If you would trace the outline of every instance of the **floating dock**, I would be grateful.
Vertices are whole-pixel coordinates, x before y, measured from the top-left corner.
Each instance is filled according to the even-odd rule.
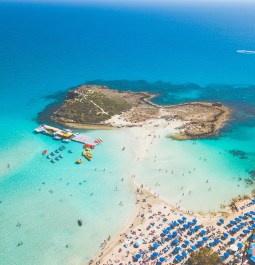
[[[93,139],[92,137],[77,133],[72,132],[70,129],[61,129],[51,126],[45,124],[41,124],[38,128],[34,129],[35,134],[36,133],[40,133],[48,135],[52,137],[56,140],[61,140],[64,142],[75,141],[83,144],[87,144],[95,146],[101,142],[102,142],[102,139]]]

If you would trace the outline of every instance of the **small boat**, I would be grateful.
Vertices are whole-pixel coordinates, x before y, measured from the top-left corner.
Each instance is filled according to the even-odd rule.
[[[61,137],[56,135],[56,136],[53,137],[53,139],[58,140],[62,139],[61,138]]]
[[[60,160],[59,157],[56,157],[55,160],[59,161]]]
[[[83,151],[82,154],[87,160],[91,161],[92,157],[92,155],[90,151]]]
[[[66,148],[63,144],[62,148],[65,149]]]
[[[50,159],[50,155],[47,155],[47,159]]]
[[[62,158],[63,158],[63,155],[61,154],[57,157]]]
[[[50,161],[53,163],[55,163],[55,160],[53,159]]]
[[[67,143],[71,141],[70,139],[62,139],[62,143],[63,142]]]
[[[61,147],[59,147],[58,150],[61,151],[64,149]]]
[[[48,152],[48,150],[44,150],[43,153],[43,155],[46,155]]]
[[[78,159],[77,161],[76,159],[76,164],[81,164],[82,163],[82,159]]]
[[[82,220],[78,220],[77,222],[79,226],[82,226]]]
[[[51,152],[50,155],[53,156],[56,154],[53,152]]]
[[[68,151],[69,153],[73,153],[73,152],[70,148]]]
[[[56,148],[55,153],[59,153],[59,150],[57,149]]]

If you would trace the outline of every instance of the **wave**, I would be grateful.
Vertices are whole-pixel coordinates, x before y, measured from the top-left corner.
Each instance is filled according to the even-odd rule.
[[[243,54],[254,54],[255,56],[255,51],[253,50],[238,50],[235,52]]]

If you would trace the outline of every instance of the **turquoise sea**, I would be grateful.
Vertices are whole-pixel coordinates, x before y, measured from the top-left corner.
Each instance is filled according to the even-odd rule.
[[[138,182],[150,187],[171,203],[179,203],[185,209],[198,210],[218,210],[221,203],[228,203],[232,197],[246,193],[250,194],[255,184],[247,185],[245,179],[252,179],[255,166],[255,54],[239,54],[235,50],[255,50],[254,17],[255,5],[219,4],[197,5],[193,4],[146,7],[142,6],[114,6],[4,3],[0,2],[0,9],[0,162],[0,264],[24,265],[39,264],[85,264],[98,250],[100,245],[108,236],[116,234],[125,224],[134,211],[134,198],[129,176],[136,173]],[[104,142],[95,149],[93,161],[77,166],[73,162],[80,157],[81,145],[74,143],[67,144],[74,152],[63,151],[64,159],[53,165],[41,155],[43,149],[55,150],[61,144],[45,136],[32,134],[33,130],[38,124],[36,115],[53,101],[55,95],[84,82],[108,85],[113,88],[150,91],[161,95],[153,100],[158,103],[169,104],[200,100],[221,101],[233,108],[233,119],[216,139],[177,142],[166,138],[159,141],[139,166],[132,161],[136,146],[125,130],[82,132],[90,135],[103,138]],[[83,219],[83,227],[77,226],[77,219]],[[158,161],[154,165],[153,156],[158,153]],[[184,197],[179,189],[185,186]],[[165,169],[161,173],[157,172],[159,167]],[[208,192],[207,180],[212,190]],[[189,190],[193,191],[190,196],[186,196]],[[120,150],[127,145],[125,152]]]

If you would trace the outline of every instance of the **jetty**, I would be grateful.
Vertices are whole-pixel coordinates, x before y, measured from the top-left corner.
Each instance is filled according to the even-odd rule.
[[[62,129],[44,124],[41,124],[40,126],[34,129],[35,134],[36,133],[41,133],[50,136],[54,139],[57,140],[61,140],[64,142],[74,141],[77,142],[84,144],[92,145],[95,146],[101,142],[102,142],[102,139],[93,139],[92,137],[85,135],[77,133],[74,133],[72,130],[68,129]]]

